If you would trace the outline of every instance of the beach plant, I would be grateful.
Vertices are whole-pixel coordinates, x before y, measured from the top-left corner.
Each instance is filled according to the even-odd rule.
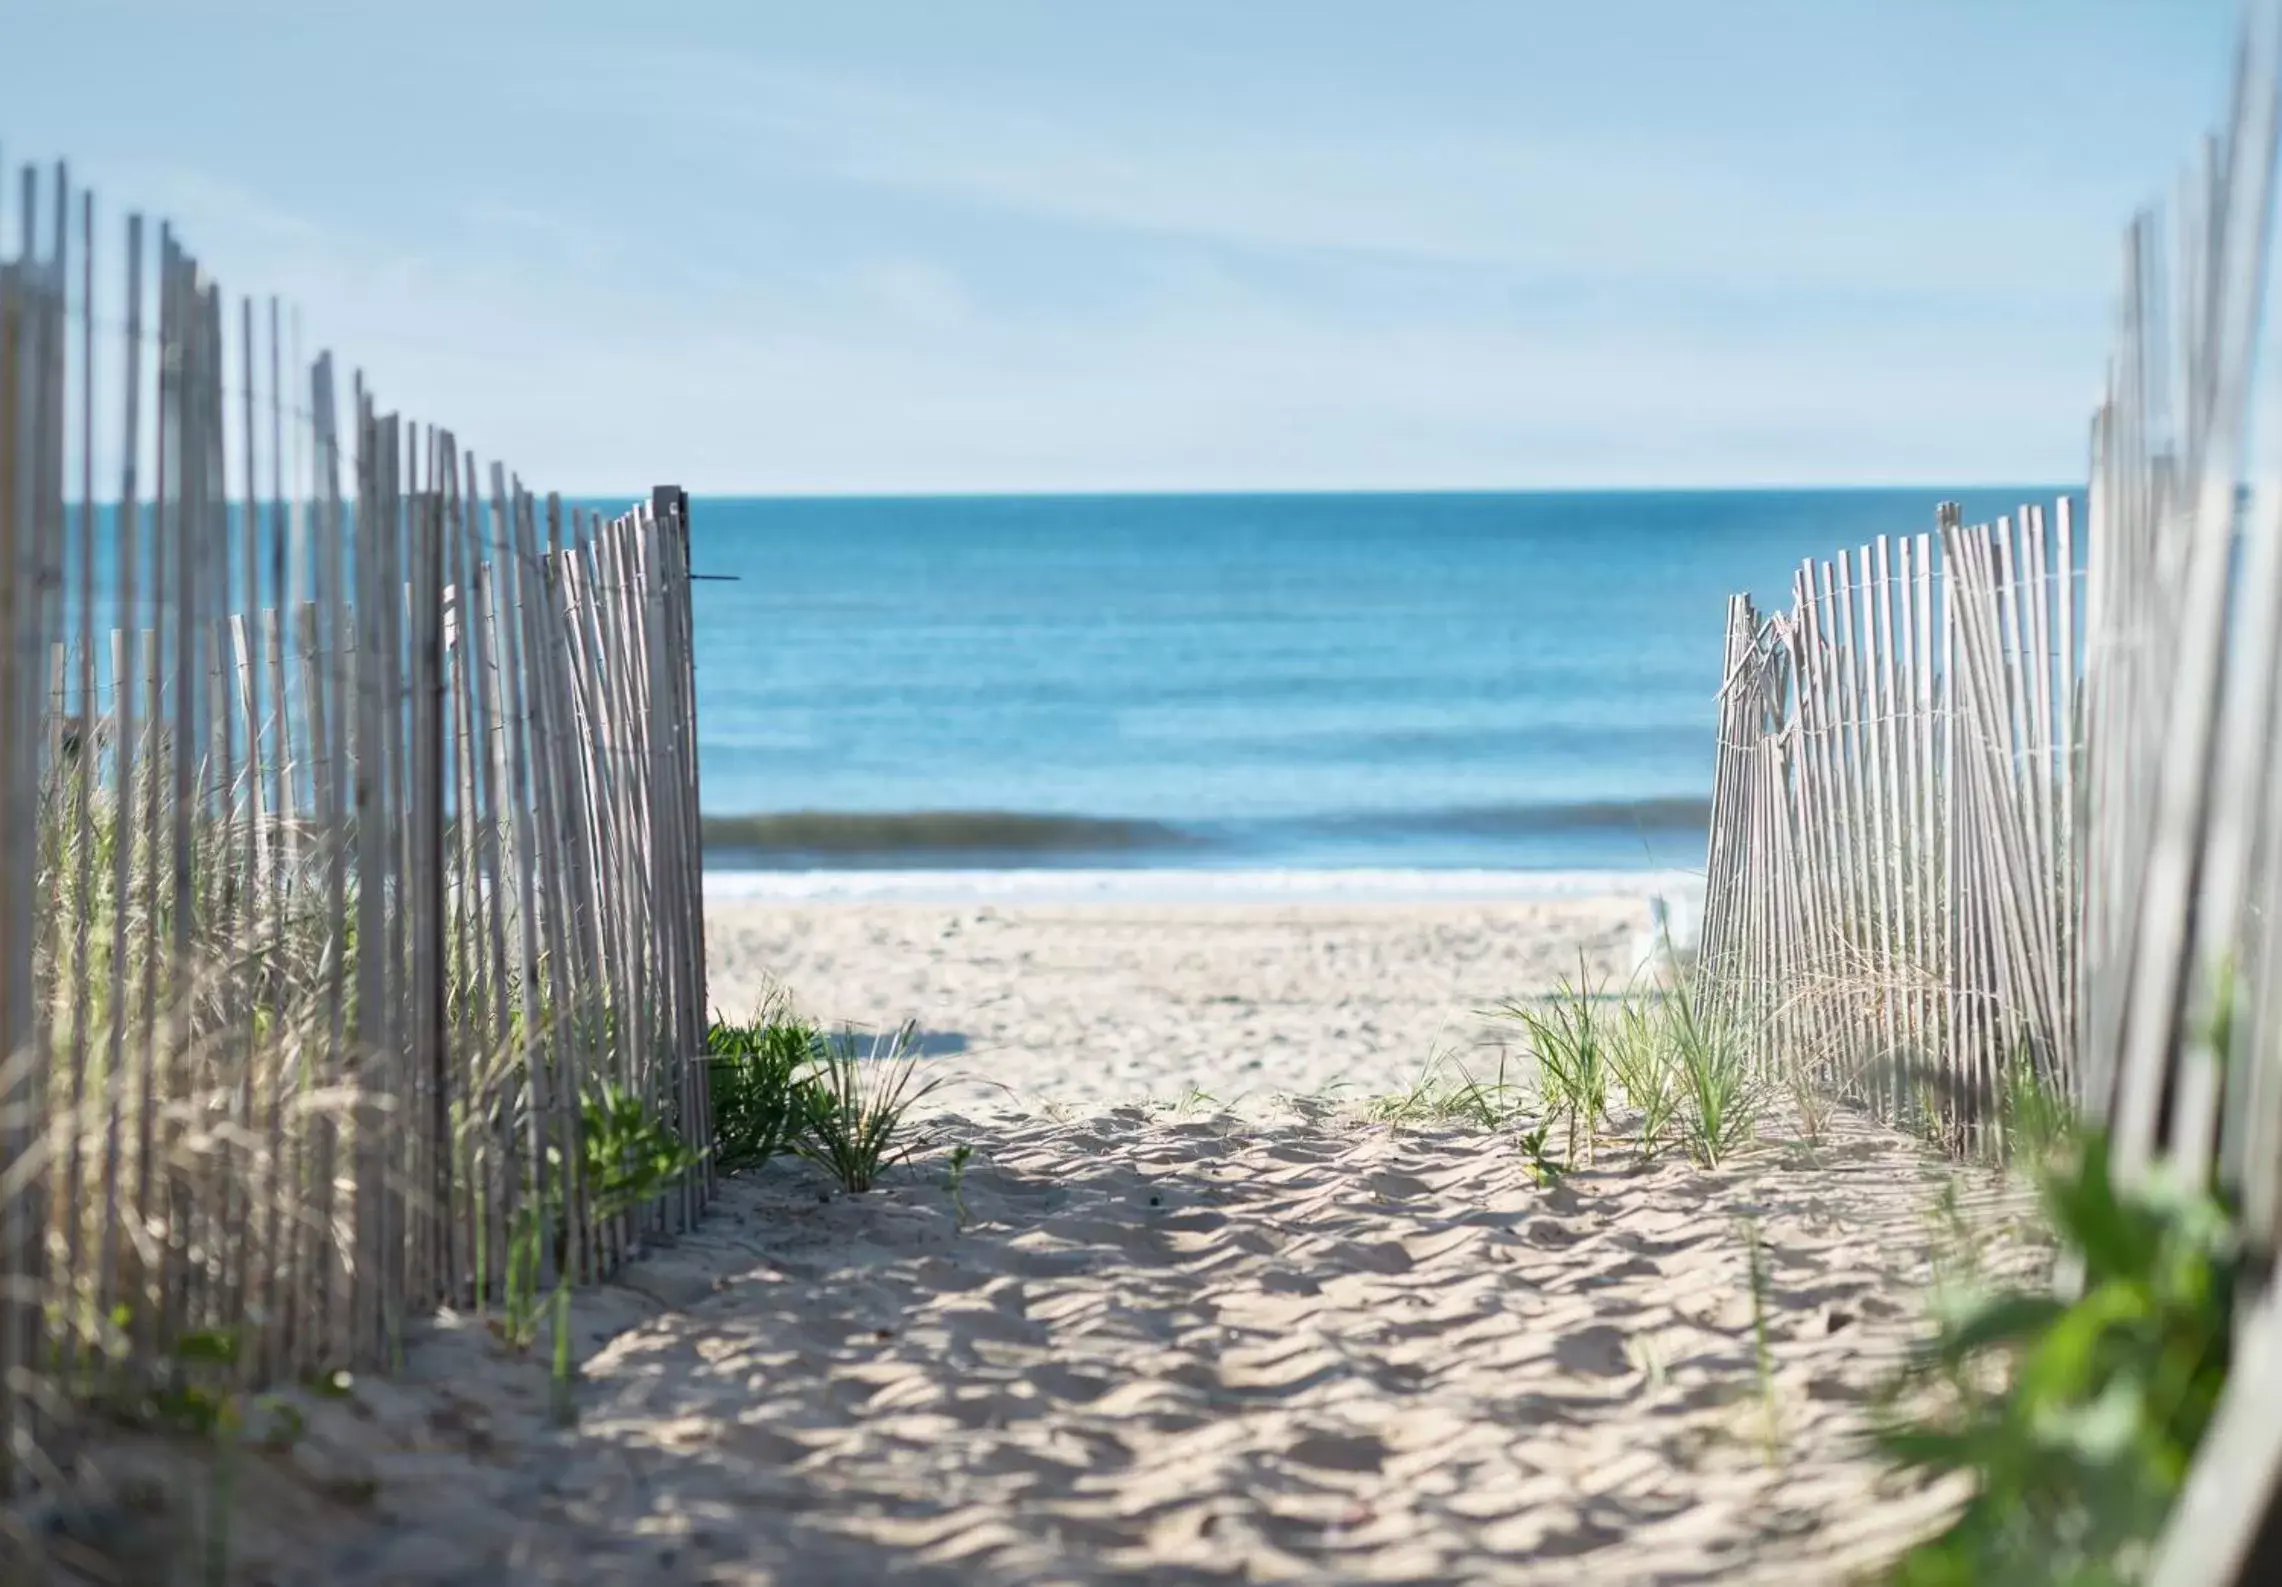
[[[667,1193],[678,1179],[702,1164],[704,1155],[693,1148],[637,1094],[610,1081],[591,1086],[581,1108],[582,1188],[592,1215],[599,1221],[621,1216]]]
[[[503,1296],[500,1316],[487,1324],[494,1336],[515,1353],[527,1352],[538,1339],[541,1310],[546,1300],[543,1284],[544,1256],[548,1234],[540,1207],[527,1205],[520,1209],[509,1237],[502,1282]]]
[[[2069,1099],[2036,1064],[2033,1054],[2024,1047],[2006,1067],[2001,1107],[2005,1161],[2040,1171],[2074,1142],[2078,1117]]]
[[[162,1551],[179,1561],[183,1550],[195,1554],[194,1577],[204,1587],[221,1587],[229,1580],[230,1523],[237,1472],[237,1452],[255,1404],[240,1386],[243,1340],[235,1328],[189,1330],[173,1340],[152,1373],[101,1372],[93,1381],[76,1384],[76,1399],[103,1412],[114,1424],[140,1432],[157,1432],[191,1440],[198,1448],[205,1495],[185,1510],[203,1510],[202,1523],[188,1536],[167,1537]],[[297,1412],[290,1423],[276,1417],[261,1442],[272,1447],[288,1447],[298,1432]],[[130,1307],[120,1306],[110,1318],[112,1342],[123,1347],[133,1320]],[[273,1395],[260,1397],[264,1406],[278,1403]]]
[[[1679,1129],[1684,1146],[1705,1167],[1716,1167],[1752,1138],[1765,1101],[1763,1088],[1751,1067],[1747,1046],[1733,1018],[1700,1005],[1697,997],[1683,993],[1668,1000],[1666,1029],[1680,1078]]]
[[[963,1232],[971,1216],[963,1198],[963,1178],[973,1154],[971,1144],[961,1143],[954,1148],[949,1157],[946,1188],[953,1206],[956,1227]]]
[[[174,1387],[176,1396],[197,1411],[191,1430],[209,1443],[211,1485],[207,1499],[201,1566],[202,1581],[209,1587],[225,1587],[230,1573],[230,1523],[237,1472],[237,1449],[244,1422],[243,1398],[230,1383],[238,1374],[242,1342],[233,1330],[195,1331],[177,1341],[173,1352],[180,1374]],[[193,1375],[199,1367],[211,1369],[202,1384]]]
[[[1177,1114],[1184,1114],[1205,1109],[1218,1110],[1223,1106],[1217,1097],[1197,1086],[1193,1081],[1185,1086],[1180,1096],[1169,1105],[1171,1111]]]
[[[1838,1089],[1826,1075],[1819,1073],[1815,1062],[1805,1056],[1793,1055],[1780,1065],[1780,1078],[1804,1143],[1809,1148],[1819,1147],[1828,1137],[1839,1102]]]
[[[801,1123],[800,1081],[825,1054],[823,1032],[793,1012],[788,1001],[776,997],[740,1025],[717,1020],[709,1027],[707,1044],[714,1134],[712,1149],[715,1164],[725,1174],[756,1169],[787,1148]]]
[[[1462,1061],[1453,1057],[1449,1063],[1457,1072],[1457,1078],[1436,1101],[1438,1110],[1443,1116],[1469,1123],[1484,1131],[1497,1131],[1509,1124],[1525,1102],[1520,1088],[1507,1079],[1507,1058],[1501,1052],[1494,1079],[1482,1080],[1473,1075]]]
[[[552,1355],[550,1366],[550,1411],[555,1424],[567,1428],[576,1422],[575,1388],[577,1369],[573,1354],[569,1311],[570,1301],[570,1285],[566,1275],[558,1283],[552,1297],[551,1333]]]
[[[1612,1043],[1598,1007],[1599,993],[1587,980],[1581,957],[1578,979],[1563,978],[1552,994],[1541,1002],[1508,1001],[1493,1012],[1523,1025],[1538,1067],[1540,1088],[1549,1116],[1563,1120],[1567,1129],[1567,1160],[1575,1162],[1579,1134],[1583,1136],[1588,1156],[1592,1154],[1607,1113]]]
[[[1428,1120],[1435,1116],[1435,1103],[1442,1091],[1437,1081],[1444,1056],[1438,1052],[1431,1055],[1408,1090],[1368,1098],[1359,1105],[1363,1118],[1397,1128]]]
[[[1563,1164],[1553,1158],[1547,1149],[1551,1125],[1541,1119],[1533,1128],[1521,1136],[1520,1145],[1530,1164],[1532,1176],[1541,1188],[1549,1187],[1557,1183],[1566,1170]]]
[[[2243,1257],[2231,1214],[2209,1191],[2157,1173],[2125,1189],[2115,1180],[2105,1137],[2087,1130],[2042,1172],[2043,1207],[2081,1281],[2070,1300],[2043,1286],[1939,1298],[1935,1334],[1890,1388],[1876,1439],[1890,1459],[1917,1472],[1970,1477],[1974,1493],[1949,1528],[1904,1555],[1889,1578],[1900,1587],[1996,1582],[2104,1587],[2136,1580],[2165,1522],[2226,1384],[2235,1301],[2243,1283]]]
[[[429,1275],[448,1294],[469,1278],[483,1308],[508,1259],[514,1335],[534,1341],[554,1282],[557,1378],[570,1380],[566,1247],[582,1216],[606,1220],[648,1205],[703,1159],[645,1101],[682,1061],[581,955],[573,900],[545,898],[542,935],[505,881],[506,823],[477,837],[465,797],[441,817],[443,875],[404,846],[417,821],[376,822],[344,809],[343,767],[362,762],[327,760],[308,796],[265,802],[264,779],[293,789],[291,766],[270,764],[262,730],[216,761],[146,708],[139,733],[122,740],[116,718],[66,719],[44,757],[31,849],[41,910],[27,942],[34,1040],[0,1060],[0,1136],[30,1143],[0,1166],[0,1210],[43,1260],[9,1277],[39,1314],[39,1359],[15,1362],[0,1394],[43,1406],[18,1429],[65,1429],[79,1412],[123,1414],[133,1426],[211,1442],[215,1502],[203,1545],[209,1577],[225,1560],[233,1449],[292,1440],[295,1412],[242,1391],[244,1378],[279,1361],[278,1323],[296,1300],[318,1303],[302,1347],[329,1356],[345,1315],[335,1303],[378,1289],[379,1364],[400,1363],[407,1322],[429,1299],[385,1260],[368,1267],[368,1233],[406,1242],[469,1213],[468,1273]],[[0,1488],[23,1463],[49,1493],[103,1486],[86,1449],[55,1473],[55,1454],[19,1437],[0,1457]],[[228,1331],[189,1327],[218,1315],[249,1319]],[[580,1069],[614,1081],[578,1090]]]
[[[1398,1128],[1431,1123],[1466,1124],[1487,1131],[1502,1130],[1514,1121],[1526,1102],[1520,1087],[1508,1080],[1508,1062],[1502,1052],[1494,1079],[1479,1079],[1454,1053],[1438,1052],[1430,1056],[1410,1090],[1369,1100],[1362,1109],[1366,1117]]]
[[[1666,1029],[1666,1005],[1662,999],[1626,998],[1618,1007],[1607,1054],[1612,1075],[1628,1106],[1639,1115],[1635,1144],[1643,1159],[1652,1160],[1670,1143],[1680,1104],[1679,1078]]]
[[[1970,1125],[1946,1099],[1944,1090],[1930,1074],[1919,1073],[1909,1076],[1909,1094],[1914,1111],[1911,1115],[1922,1138],[1952,1158],[1963,1159],[1971,1154],[1972,1138]]]
[[[133,1430],[160,1432],[191,1440],[200,1450],[205,1487],[198,1526],[191,1538],[178,1540],[195,1548],[194,1576],[205,1587],[224,1587],[231,1578],[231,1519],[242,1448],[251,1445],[270,1453],[287,1453],[306,1431],[301,1411],[280,1394],[251,1392],[244,1385],[246,1340],[242,1329],[226,1327],[188,1331],[175,1338],[165,1353],[156,1376],[140,1381],[109,1374],[100,1384],[83,1388],[79,1397],[104,1411],[114,1422]],[[132,1318],[123,1306],[112,1318],[114,1336],[122,1343]]]
[[[909,1022],[862,1045],[852,1033],[827,1040],[818,1061],[799,1083],[799,1122],[792,1149],[831,1174],[849,1194],[870,1191],[882,1170],[910,1154],[910,1142],[899,1143],[909,1111],[944,1082],[941,1076],[921,1078],[916,1024]]]
[[[562,1426],[574,1422],[576,1369],[569,1318],[570,1290],[575,1270],[569,1243],[570,1223],[560,1174],[561,1152],[549,1149],[549,1162],[558,1170],[547,1191],[519,1209],[508,1238],[501,1317],[489,1324],[494,1335],[519,1355],[536,1345],[543,1316],[551,1334],[550,1384],[552,1414]],[[669,1192],[677,1180],[701,1165],[704,1157],[634,1092],[606,1081],[590,1087],[581,1104],[577,1188],[590,1220],[600,1224],[623,1216]],[[543,1293],[543,1257],[552,1246],[555,1283]]]

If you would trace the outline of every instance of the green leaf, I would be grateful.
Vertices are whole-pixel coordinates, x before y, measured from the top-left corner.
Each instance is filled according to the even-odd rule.
[[[1896,1463],[1909,1467],[1938,1472],[1968,1469],[1980,1463],[1984,1444],[1980,1438],[1921,1426],[1898,1425],[1879,1429],[1873,1435],[1875,1444]]]
[[[2077,1407],[2042,1407],[2036,1418],[2036,1433],[2047,1444],[2063,1446],[2086,1461],[2096,1464],[2117,1460],[2133,1447],[2139,1436],[2146,1405],[2144,1387],[2135,1377],[2119,1377],[2088,1405]]]
[[[2053,1295],[2008,1292],[1960,1298],[1954,1315],[1943,1322],[1932,1353],[1943,1365],[1958,1366],[1968,1357],[1998,1345],[2020,1345],[2038,1338],[2053,1326],[2066,1309]]]
[[[1938,1333],[1894,1387],[1938,1390],[1947,1402],[1934,1413],[1876,1430],[1876,1443],[1889,1459],[1913,1469],[1971,1474],[1976,1492],[1950,1529],[1897,1564],[1890,1580],[1915,1584],[1988,1583],[2077,1587],[2116,1587],[2139,1578],[2141,1562],[2161,1528],[2223,1389],[2241,1257],[2228,1211],[2202,1189],[2154,1177],[2126,1188],[2115,1182],[2105,1140],[2086,1130],[2072,1159],[2047,1171],[2044,1196],[2058,1235],[2083,1257],[2087,1283],[2071,1303],[2041,1292],[1979,1296],[1938,1317]],[[1988,1367],[2014,1367],[2001,1391],[1986,1390]],[[1928,1367],[1950,1368],[1950,1377],[1927,1382]]]
[[[2140,1285],[2116,1280],[2096,1288],[2059,1314],[2023,1361],[2014,1391],[2016,1400],[2031,1408],[2090,1392],[2096,1383],[2097,1351],[2107,1333],[2121,1323],[2146,1319],[2153,1312],[2149,1296]]]
[[[2154,1265],[2158,1223],[2141,1208],[2129,1206],[2119,1199],[2111,1174],[2109,1147],[2105,1137],[2094,1133],[2085,1140],[2071,1169],[2052,1173],[2046,1180],[2046,1203],[2059,1237],[2084,1257],[2088,1285],[2112,1276],[2149,1273]]]

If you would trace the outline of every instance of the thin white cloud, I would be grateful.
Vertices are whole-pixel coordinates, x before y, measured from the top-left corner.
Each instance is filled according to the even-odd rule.
[[[683,87],[672,116],[758,169],[798,172],[1052,222],[1257,249],[1350,252],[1620,281],[1982,293],[2084,289],[2069,249],[2089,239],[2061,203],[2069,183],[2050,174],[2035,192],[2008,186],[1994,159],[1928,172],[1869,169],[1836,183],[1827,165],[1665,133],[1584,144],[1427,125],[1333,131],[1218,122],[1169,113],[1145,120],[1060,116],[1035,108],[918,92],[823,71],[676,57],[662,72]]]
[[[252,183],[162,161],[106,172],[106,185],[172,215],[228,287],[278,291],[307,309],[310,337],[368,372],[382,398],[563,490],[637,490],[666,474],[709,492],[1664,484],[1988,478],[2077,471],[2114,254],[2103,224],[1957,194],[1981,225],[1969,247],[1930,221],[1926,187],[1816,195],[1800,171],[1739,171],[1719,157],[1618,139],[1589,166],[1571,151],[1426,125],[1392,139],[1109,111],[1070,122],[1029,103],[961,100],[806,70],[757,70],[725,60],[665,98],[636,83],[612,102],[644,156],[719,202],[676,210],[670,227],[587,213],[572,192],[536,201],[503,169],[435,194],[420,229],[386,225],[344,193],[286,203]],[[2071,253],[2071,225],[2101,246]]]
[[[233,285],[253,272],[312,307],[311,330],[368,373],[384,402],[450,426],[484,455],[503,455],[535,482],[574,491],[642,489],[656,473],[718,492],[1735,483],[1793,480],[1972,478],[2074,468],[2089,393],[2052,351],[1977,368],[1970,343],[1867,328],[1827,345],[1708,321],[1685,333],[1609,319],[1501,324],[1316,310],[1240,275],[1197,268],[1167,272],[1157,290],[1081,327],[976,301],[954,273],[922,259],[880,256],[798,291],[776,281],[738,296],[557,267],[564,254],[544,227],[479,226],[480,247],[395,250],[193,181],[171,190],[189,236]]]

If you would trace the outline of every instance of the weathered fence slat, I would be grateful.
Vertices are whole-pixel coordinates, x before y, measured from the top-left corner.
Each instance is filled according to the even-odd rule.
[[[0,1153],[0,1486],[50,1478],[69,1454],[42,1408],[67,1403],[79,1365],[159,1374],[192,1332],[228,1330],[245,1380],[389,1365],[424,1309],[506,1298],[511,1248],[536,1257],[518,1284],[603,1273],[649,1232],[685,1227],[705,1205],[708,1172],[629,1218],[589,1204],[581,1104],[602,1089],[637,1098],[699,1145],[706,1130],[701,916],[685,497],[666,489],[613,520],[547,499],[543,546],[534,496],[493,464],[489,483],[451,435],[383,411],[360,377],[341,404],[330,354],[303,361],[278,303],[227,302],[170,230],[125,225],[123,358],[98,357],[95,203],[58,171],[51,190],[26,173],[21,253],[0,264]],[[99,425],[97,367],[123,384],[99,395],[123,423]],[[98,471],[118,480],[115,505],[97,501]]]
[[[2282,498],[2272,459],[2282,412],[2265,412],[2255,453],[2249,444],[2282,111],[2282,6],[2266,0],[2245,37],[2230,124],[2181,186],[2174,267],[2156,221],[2142,216],[2127,234],[2116,357],[2092,432],[2086,515],[2067,499],[1969,528],[1951,507],[1889,567],[1884,540],[1812,566],[1794,582],[1792,610],[1760,620],[1743,599],[1730,605],[1702,960],[1710,994],[1730,1009],[1768,1008],[1776,978],[1816,986],[1821,966],[1840,967],[1832,1026],[1772,1026],[1762,1059],[1822,1076],[1822,1041],[1871,1055],[1898,1083],[1868,1100],[1884,1116],[1911,1116],[1949,1143],[2003,1146],[2017,1091],[2026,1084],[2066,1091],[2111,1137],[2115,1170],[2128,1181],[2162,1169],[2233,1199],[2263,1275],[2282,1241]],[[2270,1283],[2239,1319],[2236,1376],[2151,1577],[2161,1587],[2265,1581],[2282,1563],[2282,1308]],[[2263,470],[2245,495],[2245,460]]]

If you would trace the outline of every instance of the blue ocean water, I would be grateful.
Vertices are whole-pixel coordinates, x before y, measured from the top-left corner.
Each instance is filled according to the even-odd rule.
[[[1798,562],[1885,535],[1931,530],[1937,502],[1955,498],[1974,522],[2056,494],[2037,486],[2013,490],[716,500],[693,503],[701,767],[710,868],[1101,867],[1619,869],[1701,865],[1726,596],[1739,589],[1780,604]]]

